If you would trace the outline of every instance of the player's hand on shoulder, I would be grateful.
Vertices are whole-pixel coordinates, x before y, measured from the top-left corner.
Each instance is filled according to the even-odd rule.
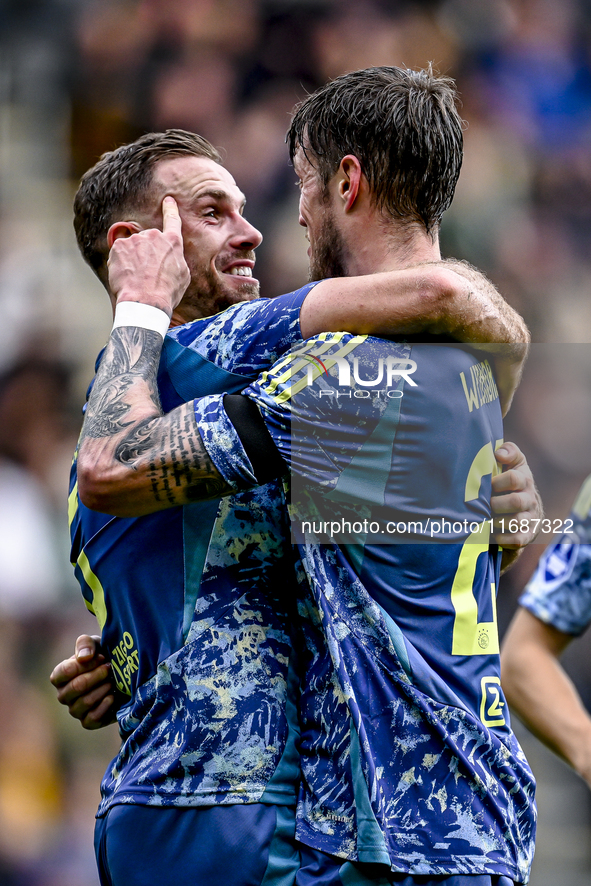
[[[520,549],[533,541],[538,533],[543,517],[543,505],[525,456],[516,444],[506,441],[495,453],[496,460],[503,469],[502,473],[493,477],[491,504],[495,530],[492,540],[508,549]]]
[[[114,722],[117,708],[116,695],[111,678],[111,667],[100,650],[100,638],[95,636],[82,635],[77,638],[75,653],[69,658],[59,663],[53,670],[50,676],[50,681],[57,691],[58,702],[68,707],[71,716],[79,720],[85,729],[97,729]]]
[[[110,248],[108,263],[109,287],[117,302],[129,301],[143,303],[163,310],[170,316],[181,300],[190,282],[190,272],[184,257],[181,222],[176,201],[168,195],[162,203],[163,219],[162,232],[156,228],[140,229],[137,225],[129,223],[116,223],[109,230],[108,240]]]

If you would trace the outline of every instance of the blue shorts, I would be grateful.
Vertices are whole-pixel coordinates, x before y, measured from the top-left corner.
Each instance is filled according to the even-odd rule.
[[[178,886],[184,882],[195,886],[333,886],[514,886],[514,882],[502,876],[456,875],[437,877],[394,874],[384,865],[351,863],[295,842],[295,813],[293,808],[261,804],[182,808],[122,805],[112,807],[105,817],[97,820],[95,830],[95,849],[101,886]]]
[[[235,805],[226,806],[179,808],[130,805],[113,806],[104,818],[97,820],[95,830],[95,848],[101,886],[179,886],[184,883],[198,886],[294,886],[296,873],[299,867],[299,853],[294,841],[295,813],[294,808],[259,804]]]
[[[419,876],[393,873],[385,865],[347,862],[327,854],[300,844],[301,866],[296,876],[296,886],[515,886],[514,881],[503,876],[477,875],[467,875]]]

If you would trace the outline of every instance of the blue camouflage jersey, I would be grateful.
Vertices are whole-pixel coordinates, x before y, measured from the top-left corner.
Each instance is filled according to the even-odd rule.
[[[540,559],[536,570],[518,602],[542,621],[565,633],[579,636],[591,622],[591,475],[583,484],[576,498],[568,519],[564,524],[567,529],[558,541],[549,545]]]
[[[495,598],[499,572],[499,551],[489,543],[491,478],[496,468],[494,450],[502,441],[502,421],[496,385],[488,361],[458,346],[396,344],[362,336],[324,334],[297,347],[244,392],[257,403],[273,439],[292,470],[290,513],[300,556],[300,571],[310,590],[300,594],[299,614],[305,621],[306,645],[301,705],[302,784],[297,835],[306,843],[348,859],[389,864],[392,870],[416,875],[499,874],[525,884],[531,866],[535,828],[534,778],[512,730],[501,686]],[[247,457],[231,427],[219,396],[194,404],[206,446],[228,483],[242,483],[250,468]]]
[[[73,462],[69,503],[73,563],[88,608],[96,614],[118,688],[128,699],[117,715],[123,745],[104,775],[99,817],[114,804],[129,803],[168,806],[189,806],[256,802],[293,804],[299,777],[295,704],[297,684],[294,668],[291,609],[296,593],[292,553],[281,488],[275,482],[227,499],[173,508],[137,518],[116,518],[89,510],[77,499],[76,460]],[[275,300],[259,300],[231,307],[221,314],[169,330],[164,342],[158,382],[164,412],[207,392],[239,390],[299,339],[299,309],[311,285]]]

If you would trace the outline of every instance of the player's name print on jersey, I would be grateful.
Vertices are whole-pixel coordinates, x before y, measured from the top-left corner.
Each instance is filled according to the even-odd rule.
[[[460,378],[470,413],[475,407],[476,409],[499,398],[499,394],[491,367],[487,359],[470,366],[468,380],[464,371],[460,372]]]

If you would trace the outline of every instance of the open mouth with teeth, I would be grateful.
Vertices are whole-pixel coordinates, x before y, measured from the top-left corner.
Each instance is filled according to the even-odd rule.
[[[252,278],[252,268],[245,266],[234,266],[225,272],[235,276],[242,276]]]

